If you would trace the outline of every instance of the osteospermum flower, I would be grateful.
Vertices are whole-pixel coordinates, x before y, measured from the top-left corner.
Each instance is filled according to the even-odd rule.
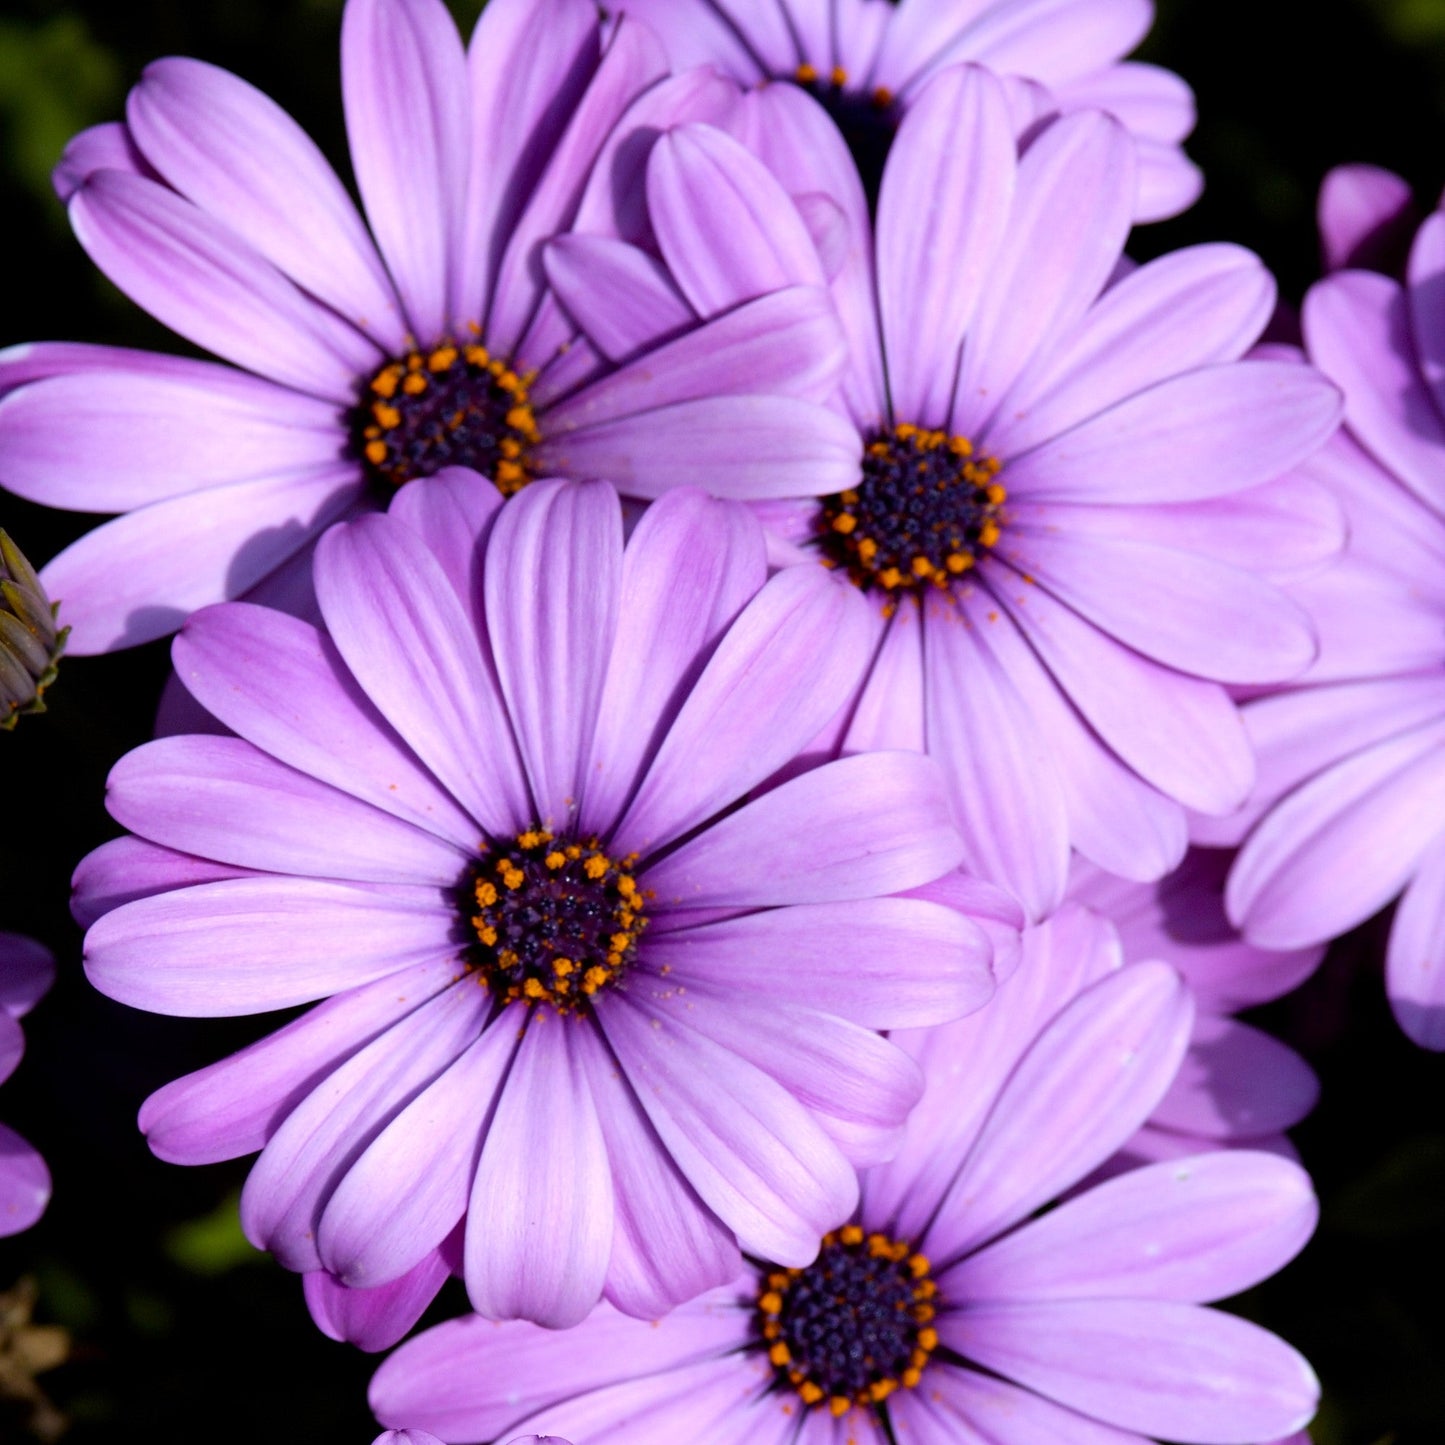
[[[1018,150],[1003,83],[978,67],[958,66],[934,79],[905,117],[888,161],[872,236],[856,175],[819,130],[816,104],[758,96],[736,124],[754,135],[766,165],[723,131],[697,125],[677,132],[666,166],[678,175],[652,225],[674,236],[726,233],[730,250],[673,276],[700,294],[741,274],[803,278],[827,269],[851,349],[838,397],[865,457],[846,488],[788,497],[781,487],[764,506],[778,561],[821,563],[869,602],[876,659],[836,746],[924,748],[942,763],[972,871],[1009,887],[1040,917],[1063,896],[1071,844],[1103,868],[1138,880],[1160,877],[1180,861],[1186,842],[1185,807],[1220,815],[1240,806],[1252,783],[1253,759],[1225,683],[1259,684],[1297,676],[1316,651],[1309,618],[1271,579],[1275,567],[1332,555],[1341,544],[1340,515],[1314,481],[1281,475],[1320,446],[1338,422],[1339,395],[1316,371],[1289,361],[1241,359],[1272,312],[1274,284],[1255,257],[1235,246],[1197,246],[1130,271],[1120,258],[1129,227],[1135,161],[1123,127],[1098,112],[1063,116]],[[583,312],[586,274],[641,274],[646,243],[573,234],[551,247],[579,279],[558,282],[562,303]],[[803,192],[836,202],[808,229],[786,203]],[[589,326],[601,331],[618,304],[593,289]]]
[[[1035,1213],[1112,1153],[1144,1119],[1167,1088],[1189,1038],[1188,990],[1162,963],[1124,969],[1083,991],[1001,1071],[994,1050],[965,1048],[953,1025],[906,1036],[905,1046],[922,1064],[929,1084],[898,1160],[866,1171],[858,1213],[824,1239],[816,1262],[803,1268],[754,1259],[743,1278],[648,1325],[603,1308],[567,1335],[469,1318],[437,1326],[404,1345],[376,1373],[370,1395],[380,1420],[412,1419],[456,1442],[504,1441],[515,1429],[560,1429],[591,1445],[667,1445],[680,1438],[720,1445],[936,1445],[979,1438],[1001,1445],[1065,1439],[1072,1445],[1136,1445],[1149,1434],[1183,1442],[1255,1442],[1301,1427],[1313,1412],[1319,1389],[1304,1359],[1263,1328],[1201,1306],[1262,1280],[1299,1251],[1317,1217],[1308,1179],[1296,1165],[1263,1153],[1213,1153],[1140,1169],[1090,1189],[1037,1218]],[[1016,1045],[1006,986],[989,1010],[992,1036]]]
[[[13,933],[0,933],[0,1083],[12,1074],[23,1056],[24,1038],[19,1021],[49,989],[54,977],[54,960],[50,952],[33,939]],[[50,1199],[51,1185],[50,1173],[38,1152],[14,1131],[0,1123],[0,1236],[7,1236],[28,1228],[38,1220]]]
[[[5,532],[0,529],[0,729],[12,731],[21,714],[45,712],[44,693],[57,677],[58,662],[66,644],[69,628],[57,628],[58,605],[51,602],[29,562]]]
[[[1157,884],[1139,884],[1112,877],[1078,859],[1071,873],[1069,896],[1109,921],[1118,937],[1125,963],[1159,959],[1178,969],[1195,997],[1196,1013],[1190,1049],[1170,1089],[1145,1126],[1130,1142],[1119,1164],[1174,1157],[1224,1145],[1290,1151],[1282,1132],[1301,1122],[1318,1100],[1319,1084],[1307,1063],[1284,1043],[1232,1015],[1289,993],[1314,971],[1324,954],[1323,946],[1280,951],[1251,946],[1228,921],[1222,900],[1231,855],[1221,850],[1194,849],[1176,871]],[[1102,950],[1091,951],[1102,964]],[[1069,995],[1060,988],[1058,1002]]]
[[[747,85],[790,79],[820,100],[836,120],[873,191],[899,120],[934,75],[950,65],[973,61],[1009,78],[1011,100],[1022,125],[1085,107],[1109,110],[1129,128],[1140,158],[1134,216],[1142,222],[1174,215],[1194,202],[1202,186],[1200,174],[1178,147],[1195,123],[1192,92],[1176,75],[1154,66],[1120,60],[1146,35],[1154,14],[1147,0],[889,0],[622,0],[616,8],[642,17],[658,32],[677,66],[718,65]]]
[[[618,497],[606,484],[536,483],[506,505],[467,473],[408,486],[391,510],[329,532],[317,552],[316,588],[327,631],[245,603],[204,612],[176,640],[176,670],[203,705],[239,736],[165,738],[133,753],[111,773],[110,811],[139,836],[103,847],[79,869],[77,908],[90,927],[85,966],[101,991],[137,1007],[186,1016],[239,1014],[327,1001],[238,1055],[160,1090],[140,1113],[153,1150],[166,1159],[197,1163],[262,1150],[241,1197],[244,1229],[285,1264],[360,1291],[418,1282],[453,1247],[477,1309],[557,1325],[576,1323],[603,1293],[623,1310],[651,1316],[736,1274],[740,1247],[801,1266],[856,1204],[856,1166],[888,1155],[923,1084],[915,1064],[873,1030],[937,1021],[977,1007],[992,993],[987,935],[955,907],[896,895],[947,874],[961,852],[930,760],[906,752],[842,759],[747,796],[796,759],[855,686],[867,630],[861,602],[800,568],[766,582],[762,534],[743,509],[682,490],[646,512],[624,550]]]
[[[1391,928],[1385,978],[1394,1014],[1408,1035],[1426,1048],[1445,1049],[1445,664],[1439,641],[1445,621],[1445,409],[1435,357],[1442,338],[1434,301],[1445,264],[1445,213],[1435,212],[1419,227],[1403,282],[1367,270],[1341,270],[1317,283],[1306,297],[1302,318],[1309,355],[1345,392],[1346,428],[1314,464],[1344,504],[1350,530],[1347,551],[1336,565],[1292,586],[1319,626],[1322,653],[1297,687],[1249,703],[1244,719],[1260,758],[1260,786],[1238,817],[1197,827],[1207,841],[1243,841],[1225,894],[1231,917],[1251,941],[1276,949],[1320,944],[1363,921],[1405,890]]]
[[[539,246],[570,223],[599,150],[619,155],[618,118],[667,71],[657,41],[635,20],[601,22],[593,0],[555,0],[547,6],[547,45],[537,45],[535,0],[492,0],[464,52],[443,0],[347,0],[341,38],[347,136],[367,223],[316,146],[276,104],[234,75],[191,59],[153,63],[129,97],[125,123],[85,132],[72,143],[55,176],[79,240],[113,283],[175,332],[232,365],[53,342],[12,348],[0,364],[0,470],[11,490],[56,507],[125,514],[67,548],[43,573],[74,626],[73,651],[97,652],[166,634],[198,606],[243,595],[305,613],[312,542],[335,519],[383,505],[399,486],[453,464],[472,467],[508,494],[539,475],[612,476],[646,497],[666,480],[846,472],[857,446],[827,411],[804,398],[838,361],[838,339],[826,298],[814,287],[763,297],[612,364],[586,344],[549,294]],[[606,177],[625,190],[621,162]]]

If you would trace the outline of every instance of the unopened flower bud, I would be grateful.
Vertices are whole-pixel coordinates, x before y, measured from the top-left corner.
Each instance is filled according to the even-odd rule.
[[[0,728],[11,730],[20,714],[44,711],[43,693],[55,678],[69,628],[56,629],[57,605],[51,604],[36,573],[6,533],[0,529]]]

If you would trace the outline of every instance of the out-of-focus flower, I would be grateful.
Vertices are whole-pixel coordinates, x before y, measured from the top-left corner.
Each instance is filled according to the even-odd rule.
[[[1245,1151],[1206,1154],[1137,1169],[1036,1213],[1107,1158],[1141,1125],[1167,1089],[1188,1043],[1192,1011],[1186,987],[1165,964],[1127,967],[1084,989],[1029,1040],[1030,1013],[1009,1010],[1010,990],[1029,981],[1025,966],[1002,988],[981,1032],[966,1020],[902,1038],[924,1069],[928,1085],[897,1160],[865,1171],[859,1212],[825,1239],[815,1264],[802,1268],[755,1260],[741,1279],[648,1325],[604,1307],[568,1335],[472,1317],[435,1327],[401,1347],[374,1376],[370,1398],[380,1420],[416,1419],[458,1443],[504,1440],[516,1429],[563,1429],[575,1438],[664,1445],[683,1438],[718,1445],[866,1445],[984,1439],[1004,1445],[1066,1439],[1072,1445],[1144,1445],[1141,1436],[1240,1445],[1301,1427],[1314,1412],[1319,1388],[1306,1362],[1274,1334],[1203,1306],[1265,1279],[1300,1250],[1318,1214],[1308,1178],[1293,1162]]]
[[[34,1323],[32,1317],[40,1294],[33,1278],[23,1278],[11,1289],[0,1294],[0,1406],[8,1415],[16,1405],[26,1411],[25,1428],[32,1439],[47,1445],[62,1438],[71,1422],[51,1401],[36,1382],[36,1376],[59,1366],[69,1358],[71,1342],[68,1332],[60,1326]]]
[[[406,1328],[444,1278],[452,1248],[478,1310],[560,1326],[581,1320],[600,1296],[648,1318],[736,1275],[740,1248],[801,1266],[857,1203],[855,1168],[890,1154],[923,1083],[915,1063],[875,1031],[953,1019],[992,993],[989,935],[962,908],[903,894],[953,870],[961,853],[932,760],[900,751],[832,761],[747,797],[794,760],[848,698],[867,656],[865,605],[814,569],[790,569],[766,582],[762,531],[744,508],[680,489],[645,512],[624,549],[617,494],[604,483],[537,482],[506,504],[472,475],[449,473],[404,489],[390,511],[331,531],[317,549],[317,592],[328,633],[276,612],[235,603],[193,618],[173,649],[178,674],[235,736],[166,738],[130,754],[110,775],[109,809],[139,836],[102,847],[77,872],[77,914],[89,921],[86,968],[100,990],[134,1006],[185,1016],[228,1015],[327,1001],[239,1055],[164,1088],[142,1108],[141,1123],[161,1157],[194,1163],[263,1150],[242,1194],[243,1226],[286,1265],[364,1292],[394,1288],[387,1329]]]
[[[1004,76],[1019,127],[1082,108],[1107,109],[1129,129],[1139,157],[1135,220],[1148,221],[1175,215],[1194,202],[1203,184],[1199,172],[1179,148],[1195,122],[1190,88],[1171,71],[1120,59],[1144,39],[1154,16],[1149,0],[950,0],[767,0],[619,0],[615,8],[643,17],[661,36],[675,65],[718,65],[747,85],[790,79],[811,93],[831,112],[874,191],[898,121],[934,75],[950,65],[976,61]]]
[[[1445,277],[1445,213],[1435,212],[1419,227],[1403,281],[1367,270],[1339,270],[1313,286],[1303,308],[1304,337],[1310,357],[1345,394],[1345,429],[1310,466],[1340,498],[1349,524],[1349,543],[1339,562],[1289,588],[1314,618],[1321,640],[1320,657],[1295,687],[1249,702],[1243,716],[1259,760],[1259,783],[1247,807],[1234,817],[1195,825],[1202,842],[1242,843],[1225,892],[1230,916],[1250,940],[1269,948],[1301,948],[1327,941],[1363,921],[1404,891],[1391,931],[1385,976],[1392,1007],[1404,1031],[1421,1046],[1445,1050],[1445,628],[1445,399],[1437,357],[1445,343],[1437,302]]]
[[[1019,155],[1004,84],[978,67],[956,66],[933,79],[904,118],[885,171],[873,239],[856,178],[819,137],[811,172],[803,140],[827,119],[798,91],[787,102],[759,95],[749,112],[766,165],[721,131],[696,125],[677,132],[650,194],[655,227],[692,235],[720,229],[732,246],[687,280],[700,288],[747,271],[800,278],[822,263],[787,196],[823,194],[821,235],[851,351],[838,398],[865,458],[846,487],[763,502],[777,562],[821,563],[868,600],[876,661],[834,745],[844,750],[903,746],[939,759],[973,872],[1010,888],[1038,918],[1063,897],[1071,846],[1113,873],[1146,881],[1175,867],[1187,843],[1185,808],[1222,815],[1240,807],[1253,782],[1253,758],[1226,684],[1255,685],[1297,677],[1316,653],[1309,616],[1274,583],[1275,574],[1336,553],[1343,539],[1339,509],[1317,483],[1284,474],[1319,447],[1338,423],[1339,395],[1317,371],[1290,361],[1242,359],[1273,309],[1274,283],[1255,256],[1231,245],[1198,246],[1122,273],[1136,167],[1124,128],[1101,113],[1070,114],[1045,127]],[[615,239],[572,235],[555,244],[578,278],[558,288],[564,305],[586,307],[587,275],[622,271]],[[651,260],[638,245],[632,270]]]
[[[19,1021],[49,989],[54,977],[54,959],[49,951],[33,939],[15,933],[0,933],[0,1083],[12,1074],[23,1057],[24,1037]],[[0,1123],[0,1236],[12,1235],[30,1227],[42,1215],[51,1195],[51,1178],[41,1155],[14,1131]]]
[[[58,604],[51,603],[38,576],[7,534],[0,529],[0,729],[13,730],[20,714],[46,711],[42,696],[57,676],[59,658],[64,650],[70,628],[57,628]]]
[[[1230,1015],[1272,1000],[1295,988],[1316,969],[1325,951],[1322,945],[1287,951],[1262,949],[1245,941],[1224,914],[1223,891],[1231,855],[1221,850],[1194,849],[1176,871],[1157,884],[1138,884],[1112,877],[1078,859],[1071,874],[1070,896],[1109,921],[1118,935],[1125,963],[1159,959],[1177,968],[1189,985],[1197,1007],[1190,1048],[1169,1092],[1112,1167],[1170,1158],[1224,1145],[1292,1152],[1281,1132],[1299,1123],[1317,1103],[1319,1088],[1312,1069],[1289,1046]]]
[[[1422,218],[1408,182],[1393,172],[1368,164],[1352,164],[1336,167],[1325,176],[1318,195],[1317,216],[1323,269],[1326,273],[1344,269],[1369,269],[1397,276],[1402,273],[1413,237]]]
[[[826,296],[817,286],[743,297],[723,315],[683,313],[668,336],[619,358],[594,350],[550,294],[539,248],[571,224],[599,153],[608,159],[600,185],[625,198],[641,188],[615,126],[667,71],[661,49],[643,24],[627,17],[601,22],[594,0],[550,0],[541,45],[535,0],[491,0],[465,53],[443,0],[347,0],[342,33],[342,79],[351,156],[367,220],[308,136],[273,101],[225,70],[178,57],[153,63],[129,97],[125,121],[77,136],[56,172],[78,238],[111,282],[183,337],[233,365],[63,342],[22,345],[0,357],[0,475],[12,491],[55,507],[125,514],[85,536],[46,566],[46,584],[65,601],[76,653],[95,653],[165,635],[197,607],[243,595],[305,615],[314,609],[308,569],[314,540],[336,519],[383,506],[399,485],[456,464],[474,468],[507,494],[539,476],[607,477],[641,498],[679,480],[743,488],[847,474],[856,463],[857,441],[812,395],[841,361],[841,339]],[[669,123],[664,106],[645,111],[648,134]]]

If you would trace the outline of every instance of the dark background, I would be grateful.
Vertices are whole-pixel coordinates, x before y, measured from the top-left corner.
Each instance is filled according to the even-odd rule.
[[[244,1244],[234,1205],[248,1162],[186,1170],[153,1160],[133,1124],[137,1106],[152,1089],[258,1035],[256,1021],[181,1021],[135,1013],[90,992],[79,969],[80,938],[66,911],[69,873],[85,851],[119,832],[102,810],[105,773],[120,753],[146,740],[167,657],[159,643],[132,653],[65,663],[48,712],[0,739],[0,926],[41,937],[60,958],[59,984],[27,1022],[28,1056],[0,1096],[0,1114],[44,1150],[55,1176],[55,1199],[35,1230],[0,1243],[0,1293],[25,1274],[39,1282],[38,1320],[67,1328],[73,1357],[39,1380],[69,1420],[72,1445],[141,1436],[156,1445],[284,1439],[326,1445],[369,1441],[376,1432],[363,1398],[373,1361],[318,1334],[305,1312],[298,1281]],[[1261,1018],[1309,1056],[1324,1081],[1323,1104],[1296,1136],[1325,1208],[1320,1232],[1295,1266],[1236,1305],[1305,1350],[1325,1383],[1317,1445],[1425,1445],[1445,1440],[1441,1291],[1445,1278],[1445,1060],[1418,1052],[1397,1033],[1384,1007],[1378,967],[1387,921],[1377,920],[1337,945],[1319,976]],[[1337,162],[1367,159],[1403,172],[1429,206],[1445,181],[1445,0],[1159,0],[1159,20],[1144,55],[1179,71],[1197,90],[1201,120],[1189,149],[1207,174],[1206,196],[1187,216],[1142,232],[1131,249],[1141,257],[1201,240],[1234,239],[1259,251],[1295,302],[1317,273],[1313,202],[1320,177]],[[70,338],[176,350],[177,342],[112,290],[82,255],[48,186],[48,171],[71,132],[121,113],[125,91],[152,57],[192,54],[234,69],[274,95],[345,165],[336,48],[341,0],[190,2],[186,0],[0,0],[0,217],[7,246],[0,342]],[[3,496],[0,520],[38,566],[90,524]],[[0,1407],[0,1442],[33,1440],[21,1412]],[[453,7],[468,26],[480,4],[462,0]],[[461,1294],[446,1294],[438,1313],[463,1309]]]

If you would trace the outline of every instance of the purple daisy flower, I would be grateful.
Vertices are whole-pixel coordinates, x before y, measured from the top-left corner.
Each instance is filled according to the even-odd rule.
[[[232,365],[60,342],[12,347],[0,364],[0,470],[12,491],[55,507],[126,514],[82,538],[44,569],[46,585],[66,602],[74,652],[92,653],[165,635],[197,607],[244,594],[304,615],[308,610],[312,542],[334,520],[383,505],[399,485],[451,465],[472,466],[508,494],[538,475],[611,476],[647,497],[665,481],[847,474],[857,443],[828,411],[805,398],[832,374],[841,347],[826,296],[813,287],[758,299],[612,365],[587,344],[550,294],[538,257],[543,241],[569,226],[599,151],[623,157],[618,121],[667,71],[657,40],[635,19],[601,22],[593,0],[551,0],[546,45],[537,45],[535,0],[492,0],[465,52],[443,0],[348,0],[341,38],[347,135],[367,222],[314,144],[274,102],[232,74],[191,59],[153,63],[129,97],[125,121],[77,136],[55,177],[80,242],[113,283],[177,333]],[[618,161],[607,181],[625,189]]]
[[[18,1021],[38,1002],[52,984],[55,970],[53,955],[35,940],[15,933],[0,933],[0,1083],[9,1077],[20,1063],[24,1048],[24,1035]],[[30,1227],[41,1217],[52,1193],[49,1171],[39,1153],[13,1130],[0,1123],[0,1236],[12,1235]]]
[[[1276,952],[1249,944],[1228,922],[1222,897],[1231,855],[1219,850],[1193,849],[1179,869],[1157,884],[1143,885],[1112,877],[1078,859],[1071,874],[1070,896],[1112,923],[1126,963],[1159,959],[1175,967],[1189,985],[1197,1006],[1190,1050],[1168,1093],[1114,1167],[1176,1157],[1226,1145],[1294,1153],[1282,1131],[1297,1125],[1318,1102],[1319,1084],[1312,1070],[1294,1050],[1232,1014],[1283,996],[1314,972],[1324,954],[1323,946]]]
[[[1004,988],[992,1006],[983,1050],[948,1026],[904,1036],[928,1081],[897,1161],[866,1171],[858,1213],[824,1239],[816,1263],[801,1268],[755,1259],[741,1279],[648,1325],[603,1308],[567,1335],[471,1317],[435,1327],[400,1348],[374,1376],[370,1398],[380,1420],[415,1419],[453,1442],[503,1441],[516,1429],[559,1429],[588,1445],[667,1445],[680,1438],[722,1445],[949,1445],[974,1437],[1005,1445],[1064,1439],[1072,1445],[1140,1445],[1142,1436],[1243,1445],[1302,1427],[1315,1409],[1319,1388],[1306,1362],[1279,1338],[1248,1322],[1202,1307],[1267,1277],[1292,1257],[1309,1237],[1318,1213],[1307,1176],[1294,1163],[1264,1154],[1227,1151],[1146,1167],[1096,1186],[1036,1218],[1035,1213],[1117,1150],[1165,1093],[1190,1037],[1189,991],[1165,964],[1126,968],[1086,989],[1024,1046]],[[1003,1067],[992,1037],[1012,1056]]]
[[[1322,943],[1354,927],[1405,890],[1391,928],[1385,980],[1396,1017],[1407,1034],[1424,1048],[1445,1049],[1445,825],[1445,669],[1439,641],[1445,621],[1445,488],[1445,404],[1436,357],[1442,341],[1435,299],[1445,261],[1445,215],[1437,211],[1418,229],[1403,282],[1366,270],[1341,270],[1314,285],[1306,298],[1302,318],[1309,355],[1345,392],[1346,428],[1313,465],[1342,501],[1350,528],[1346,552],[1336,564],[1290,588],[1317,621],[1321,655],[1297,687],[1249,702],[1243,716],[1259,756],[1260,784],[1240,815],[1195,830],[1206,841],[1243,842],[1226,887],[1229,914],[1250,940],[1268,948],[1300,948]]]
[[[799,91],[774,87],[753,93],[727,124],[756,143],[763,161],[719,129],[682,127],[650,188],[651,229],[679,239],[710,230],[729,236],[727,254],[691,247],[692,267],[672,274],[688,294],[740,286],[744,276],[808,279],[822,266],[829,275],[851,349],[839,398],[865,458],[848,486],[826,493],[822,484],[763,508],[778,561],[821,563],[870,602],[875,662],[834,742],[843,751],[881,746],[925,749],[941,763],[967,847],[967,867],[1015,892],[1037,918],[1063,897],[1071,846],[1115,874],[1147,881],[1167,873],[1183,857],[1187,809],[1222,815],[1238,808],[1252,786],[1253,760],[1227,684],[1261,684],[1296,677],[1315,656],[1307,613],[1275,584],[1272,575],[1337,552],[1342,534],[1338,508],[1316,483],[1284,474],[1320,446],[1338,422],[1339,394],[1317,371],[1291,362],[1240,359],[1265,325],[1275,302],[1272,278],[1249,252],[1227,245],[1197,246],[1132,270],[1120,255],[1129,229],[1135,164],[1126,131],[1098,112],[1066,116],[1045,127],[1020,154],[1004,85],[988,71],[961,65],[943,73],[921,93],[889,154],[872,239],[861,187],[819,107]],[[553,270],[564,305],[581,317],[590,309],[580,277],[641,272],[652,262],[637,223],[613,236],[572,235],[552,245],[577,282]],[[591,290],[590,314],[583,327],[602,331],[613,288]],[[823,195],[810,229],[786,200]]]
[[[821,101],[838,124],[873,191],[900,118],[933,76],[950,65],[974,61],[1005,77],[1015,112],[1026,124],[1083,108],[1108,110],[1130,130],[1139,158],[1133,218],[1144,222],[1175,215],[1193,203],[1203,186],[1199,172],[1179,148],[1195,120],[1192,93],[1179,77],[1156,66],[1120,61],[1144,38],[1154,18],[1150,0],[841,0],[621,0],[616,9],[640,16],[659,34],[676,66],[717,65],[747,85],[790,79]]]
[[[962,852],[931,760],[901,751],[830,762],[748,797],[792,762],[847,699],[867,654],[864,605],[808,568],[765,579],[762,532],[743,508],[681,489],[644,513],[624,550],[617,494],[605,483],[537,482],[506,505],[470,473],[452,472],[404,489],[390,511],[330,531],[317,549],[316,586],[327,633],[278,612],[232,603],[195,616],[174,645],[179,677],[236,737],[169,737],[133,752],[111,772],[109,809],[138,836],[104,846],[80,865],[76,911],[87,920],[86,969],[100,990],[130,1005],[182,1016],[234,1015],[326,1001],[238,1055],[163,1088],[143,1106],[140,1123],[160,1157],[193,1164],[262,1150],[241,1197],[247,1235],[286,1264],[363,1292],[380,1286],[430,1297],[454,1260],[483,1314],[575,1324],[603,1294],[624,1311],[650,1316],[736,1275],[740,1247],[802,1265],[857,1202],[856,1166],[888,1156],[923,1085],[916,1064],[874,1030],[928,1024],[978,1008],[993,992],[988,934],[956,907],[900,894],[949,873]]]

